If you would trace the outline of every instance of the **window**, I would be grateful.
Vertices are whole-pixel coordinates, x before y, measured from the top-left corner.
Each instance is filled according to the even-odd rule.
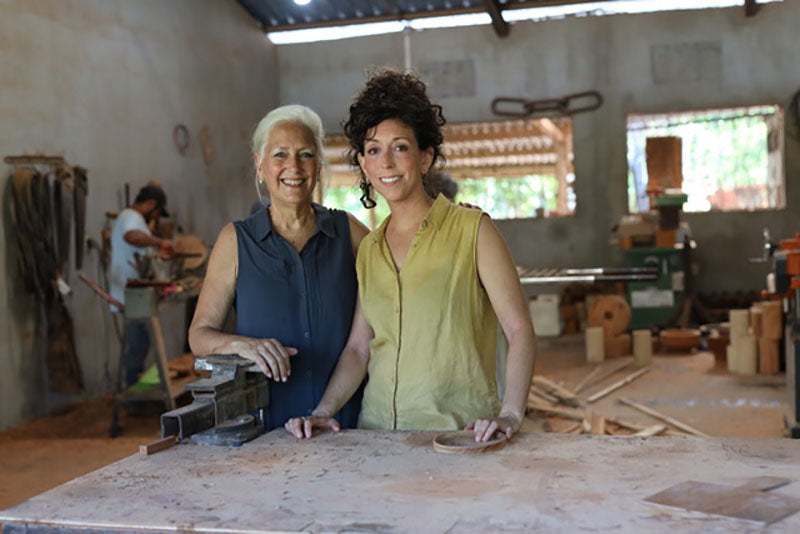
[[[574,212],[576,201],[573,187],[575,179],[572,163],[572,126],[569,118],[533,119],[449,124],[444,127],[445,140],[443,150],[447,162],[442,172],[456,183],[458,191],[454,201],[475,204],[497,219],[567,215]],[[374,210],[364,210],[359,201],[358,176],[347,163],[344,153],[347,148],[346,139],[340,135],[331,135],[326,138],[326,157],[328,165],[324,182],[323,205],[349,211],[373,229],[390,212],[383,198],[376,198],[378,205]]]
[[[647,115],[629,115],[627,120],[628,164],[628,202],[631,213],[650,210],[648,189],[672,187],[681,189],[689,198],[682,208],[688,212],[772,209],[785,208],[785,183],[783,165],[783,116],[780,106],[770,105]],[[674,171],[662,171],[664,159],[673,160]],[[671,147],[673,155],[665,157],[656,153]],[[648,170],[652,173],[662,176],[649,176]]]

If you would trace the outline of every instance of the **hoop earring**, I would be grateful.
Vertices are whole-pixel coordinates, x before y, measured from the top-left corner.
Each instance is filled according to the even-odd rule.
[[[359,200],[366,209],[370,209],[375,208],[377,204],[375,200],[370,195],[372,187],[370,183],[363,176],[358,186],[362,190],[362,195]]]

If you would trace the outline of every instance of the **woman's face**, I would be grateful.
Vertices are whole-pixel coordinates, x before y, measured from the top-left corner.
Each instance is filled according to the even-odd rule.
[[[428,171],[433,159],[433,149],[420,150],[413,129],[405,123],[397,119],[387,119],[368,131],[364,144],[364,153],[357,155],[360,165],[367,178],[374,188],[390,203],[406,199],[411,194],[422,191],[422,175]]]
[[[298,204],[311,202],[311,194],[317,182],[319,170],[319,157],[312,132],[302,122],[279,122],[272,128],[268,141],[264,147],[260,161],[256,158],[256,163],[259,179],[266,184],[272,203]]]

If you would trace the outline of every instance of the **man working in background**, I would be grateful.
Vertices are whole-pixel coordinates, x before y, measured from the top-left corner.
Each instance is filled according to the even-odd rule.
[[[138,193],[132,206],[121,211],[114,224],[111,236],[111,248],[112,252],[109,281],[109,291],[112,297],[125,304],[125,287],[129,279],[138,277],[134,255],[145,256],[151,247],[160,249],[161,258],[168,258],[175,252],[170,241],[153,236],[148,224],[159,217],[169,215],[165,208],[167,200],[163,189],[156,185],[146,185]],[[125,379],[127,387],[134,384],[144,369],[144,361],[149,351],[150,339],[146,324],[138,321],[127,321],[125,334],[126,346],[124,362],[125,368]],[[119,311],[112,305],[112,311]]]

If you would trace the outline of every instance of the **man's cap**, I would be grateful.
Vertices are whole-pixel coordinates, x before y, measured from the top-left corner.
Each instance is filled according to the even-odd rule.
[[[157,204],[161,216],[168,217],[169,213],[166,209],[167,198],[165,192],[160,186],[154,185],[148,185],[141,188],[135,200],[136,203],[144,202],[148,200],[155,200]]]

